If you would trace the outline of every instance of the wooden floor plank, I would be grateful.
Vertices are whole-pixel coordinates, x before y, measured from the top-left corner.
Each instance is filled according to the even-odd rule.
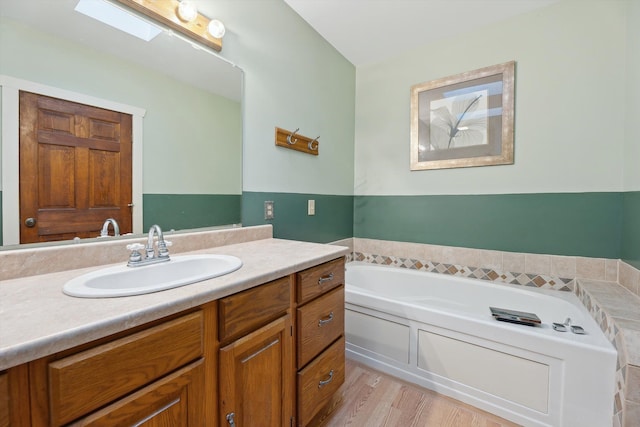
[[[516,424],[471,406],[372,369],[360,363],[347,359],[345,382],[339,391],[341,401],[327,419],[322,422],[322,427],[493,427],[518,427]]]

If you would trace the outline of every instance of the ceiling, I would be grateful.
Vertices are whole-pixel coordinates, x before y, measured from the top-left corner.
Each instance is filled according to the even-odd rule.
[[[347,59],[356,66],[376,63],[398,55],[403,52],[449,37],[476,29],[554,3],[560,0],[283,0],[292,8]]]

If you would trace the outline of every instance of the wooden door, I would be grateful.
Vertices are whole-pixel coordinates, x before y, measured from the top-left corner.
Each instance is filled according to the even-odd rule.
[[[292,352],[291,317],[287,315],[236,341],[221,349],[219,361],[220,399],[220,426],[233,425],[237,427],[280,427],[290,424],[292,416]]]
[[[132,117],[127,114],[21,91],[20,100],[20,242],[25,243],[71,239],[75,237],[97,237],[106,218],[115,218],[119,225],[121,233],[132,233]]]

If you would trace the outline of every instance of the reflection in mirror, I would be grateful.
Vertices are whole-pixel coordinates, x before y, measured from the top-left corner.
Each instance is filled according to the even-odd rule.
[[[20,155],[20,92],[32,92],[132,115],[132,196],[126,207],[132,213],[132,231],[139,234],[154,223],[166,230],[228,225],[240,223],[242,132],[241,96],[242,70],[211,52],[165,30],[149,42],[138,39],[74,11],[78,0],[24,0],[18,1],[0,0],[0,57],[2,165],[2,244],[9,245],[20,243],[20,225],[33,215],[26,216],[21,212]],[[68,149],[68,142],[49,144],[45,150],[58,168],[57,179],[51,180],[51,169],[40,167],[35,193],[47,187],[56,187],[62,195],[51,198],[39,193],[32,198],[46,202],[41,210],[56,208],[69,216],[78,203],[86,203],[93,211],[91,235],[99,236],[104,220],[114,215],[105,208],[105,199],[116,198],[112,183],[94,186],[84,200],[70,189],[73,182],[96,181],[90,174],[70,171],[81,156]],[[102,171],[100,175],[121,176],[110,154],[97,155],[89,149],[87,167]],[[120,135],[120,129],[107,131],[100,123],[89,126],[94,132],[91,137],[103,145],[106,136]],[[62,214],[45,220],[44,234],[68,222]],[[62,132],[60,126],[35,132],[36,136],[45,135],[48,142]],[[67,128],[82,128],[81,122],[72,115],[65,118]],[[60,121],[61,114],[53,113],[45,121],[45,127]],[[102,188],[105,194],[98,198],[96,188]],[[69,240],[75,236],[68,233],[63,238]]]

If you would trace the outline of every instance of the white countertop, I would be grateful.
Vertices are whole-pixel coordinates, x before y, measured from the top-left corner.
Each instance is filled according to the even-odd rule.
[[[66,281],[76,276],[108,266],[100,266],[0,281],[0,371],[27,362],[167,316],[223,297],[345,255],[350,251],[346,247],[276,239],[265,239],[185,253],[179,255],[205,253],[235,255],[243,261],[243,266],[238,270],[227,275],[169,290],[139,296],[91,299],[70,297],[62,293],[62,287]]]

